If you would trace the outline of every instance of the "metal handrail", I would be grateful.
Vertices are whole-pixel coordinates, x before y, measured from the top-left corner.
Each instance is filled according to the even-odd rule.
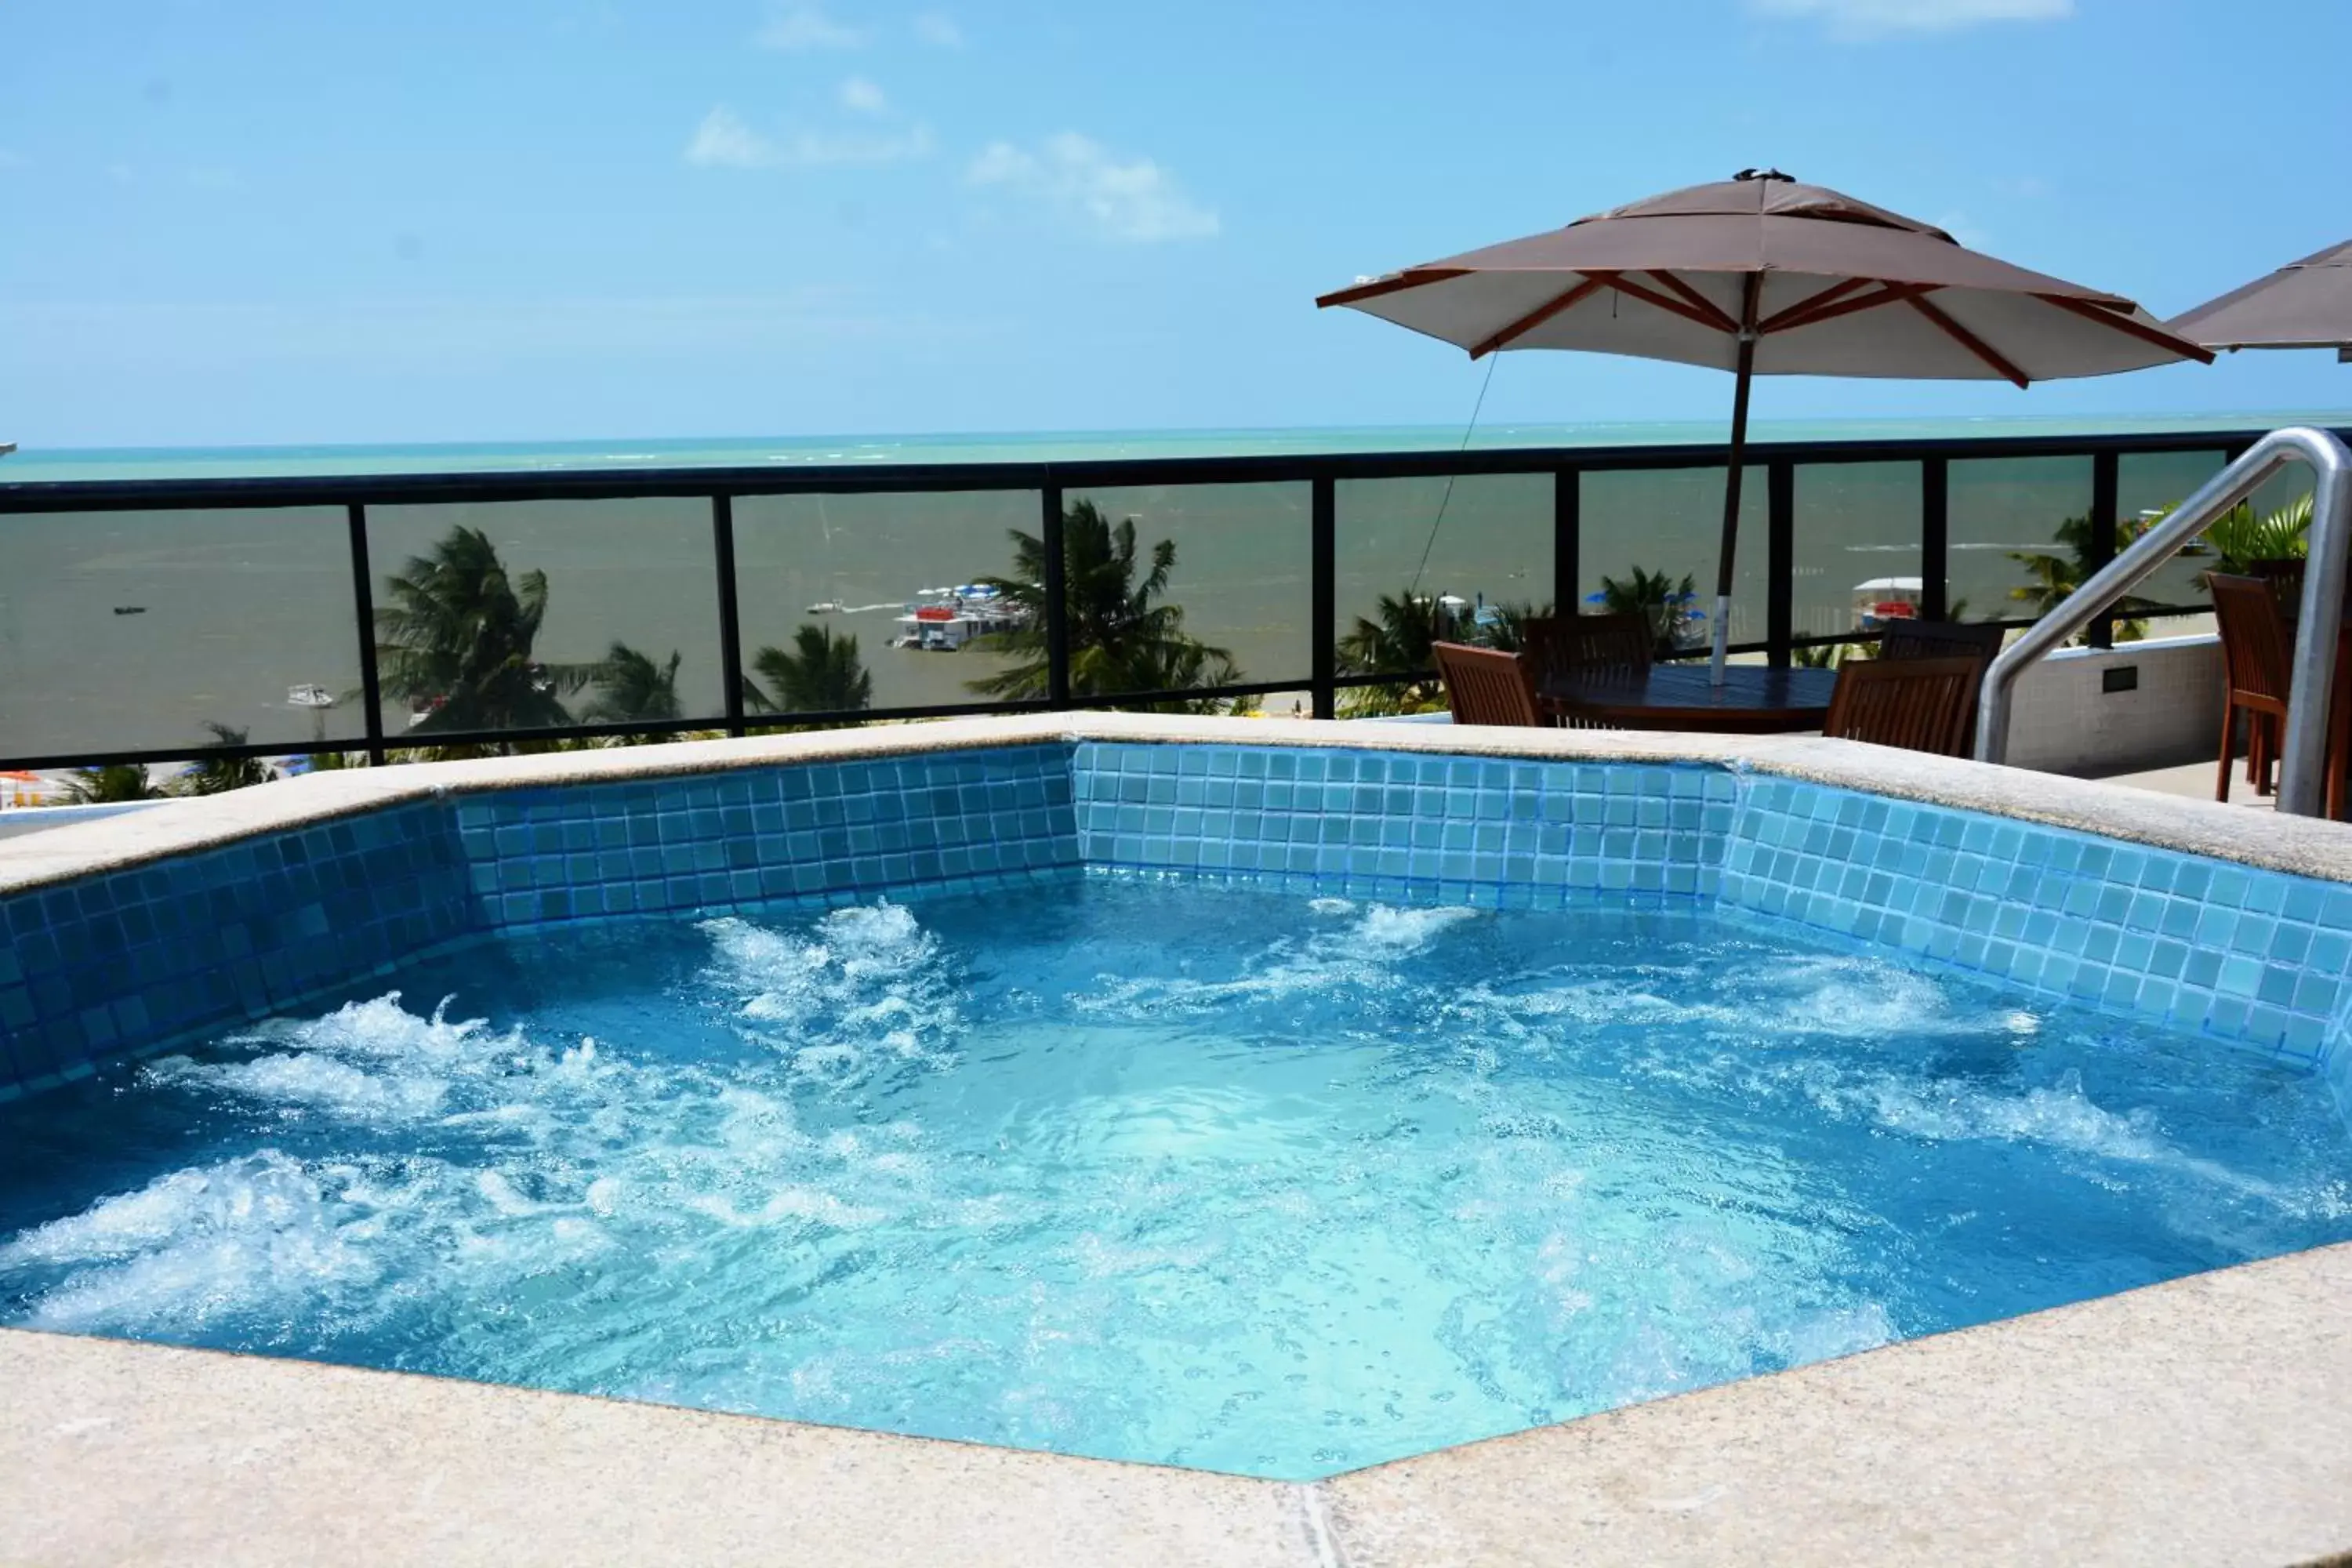
[[[2005,762],[2013,683],[2029,668],[2121,601],[2179,551],[2291,461],[2300,458],[2315,471],[2315,495],[2300,617],[2298,621],[2276,810],[2303,816],[2324,815],[2323,767],[2328,711],[2352,536],[2352,449],[2331,432],[2292,426],[2264,437],[2064,599],[1993,661],[1983,679],[1974,754],[1989,763]]]

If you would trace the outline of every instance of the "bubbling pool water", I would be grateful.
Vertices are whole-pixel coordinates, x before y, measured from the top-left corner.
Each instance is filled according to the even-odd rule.
[[[1295,1479],[1315,1475],[2352,1235],[2346,1137],[2314,1083],[2253,1057],[2091,1014],[2021,1006],[2014,997],[1689,910],[1491,914],[1092,878],[1014,894],[572,932],[489,945],[404,973],[397,989],[150,1063],[114,1083],[0,1111],[0,1315],[10,1321]]]

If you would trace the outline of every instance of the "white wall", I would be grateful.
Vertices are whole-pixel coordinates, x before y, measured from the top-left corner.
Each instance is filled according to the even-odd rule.
[[[2072,647],[2054,653],[2020,677],[2014,694],[2007,763],[2015,767],[2063,773],[2104,774],[2212,759],[2217,755],[2224,677],[2218,637],[2200,636],[2145,640],[2107,650]],[[2102,689],[2105,672],[2126,668],[2137,669],[2137,689],[2112,692]]]

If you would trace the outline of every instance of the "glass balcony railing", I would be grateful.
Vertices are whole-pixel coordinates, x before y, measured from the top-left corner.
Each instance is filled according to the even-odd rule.
[[[1692,652],[1706,645],[1721,521],[1721,448],[1697,446],[1247,456],[871,467],[0,483],[0,769],[288,754],[394,756],[1091,705],[1345,716],[1435,704],[1429,644],[1439,637],[1509,646],[1524,616],[1639,605],[1657,610]],[[2107,560],[2147,516],[2180,499],[2261,432],[1755,445],[1745,483],[1729,640],[1738,655],[1783,664],[1873,637],[1890,616],[1942,616],[2022,624]],[[2204,608],[2199,559],[2170,567],[2152,596],[2095,634],[2128,637]]]

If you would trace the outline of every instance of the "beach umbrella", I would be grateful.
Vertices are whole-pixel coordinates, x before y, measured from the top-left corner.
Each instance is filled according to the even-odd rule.
[[[2352,241],[2347,241],[2289,265],[2179,316],[2168,324],[2172,332],[2215,350],[2315,348],[2336,348],[2341,360],[2352,363]]]
[[[1746,170],[1729,181],[1689,187],[1593,216],[1558,229],[1367,279],[1319,298],[1318,306],[1347,306],[1468,349],[1474,358],[1502,350],[1574,349],[1711,366],[1737,373],[1713,638],[1713,679],[1722,681],[1751,383],[1756,374],[2031,381],[2110,374],[2213,354],[2173,333],[2127,299],[2026,270],[1962,247],[1942,229],[1771,170]]]

